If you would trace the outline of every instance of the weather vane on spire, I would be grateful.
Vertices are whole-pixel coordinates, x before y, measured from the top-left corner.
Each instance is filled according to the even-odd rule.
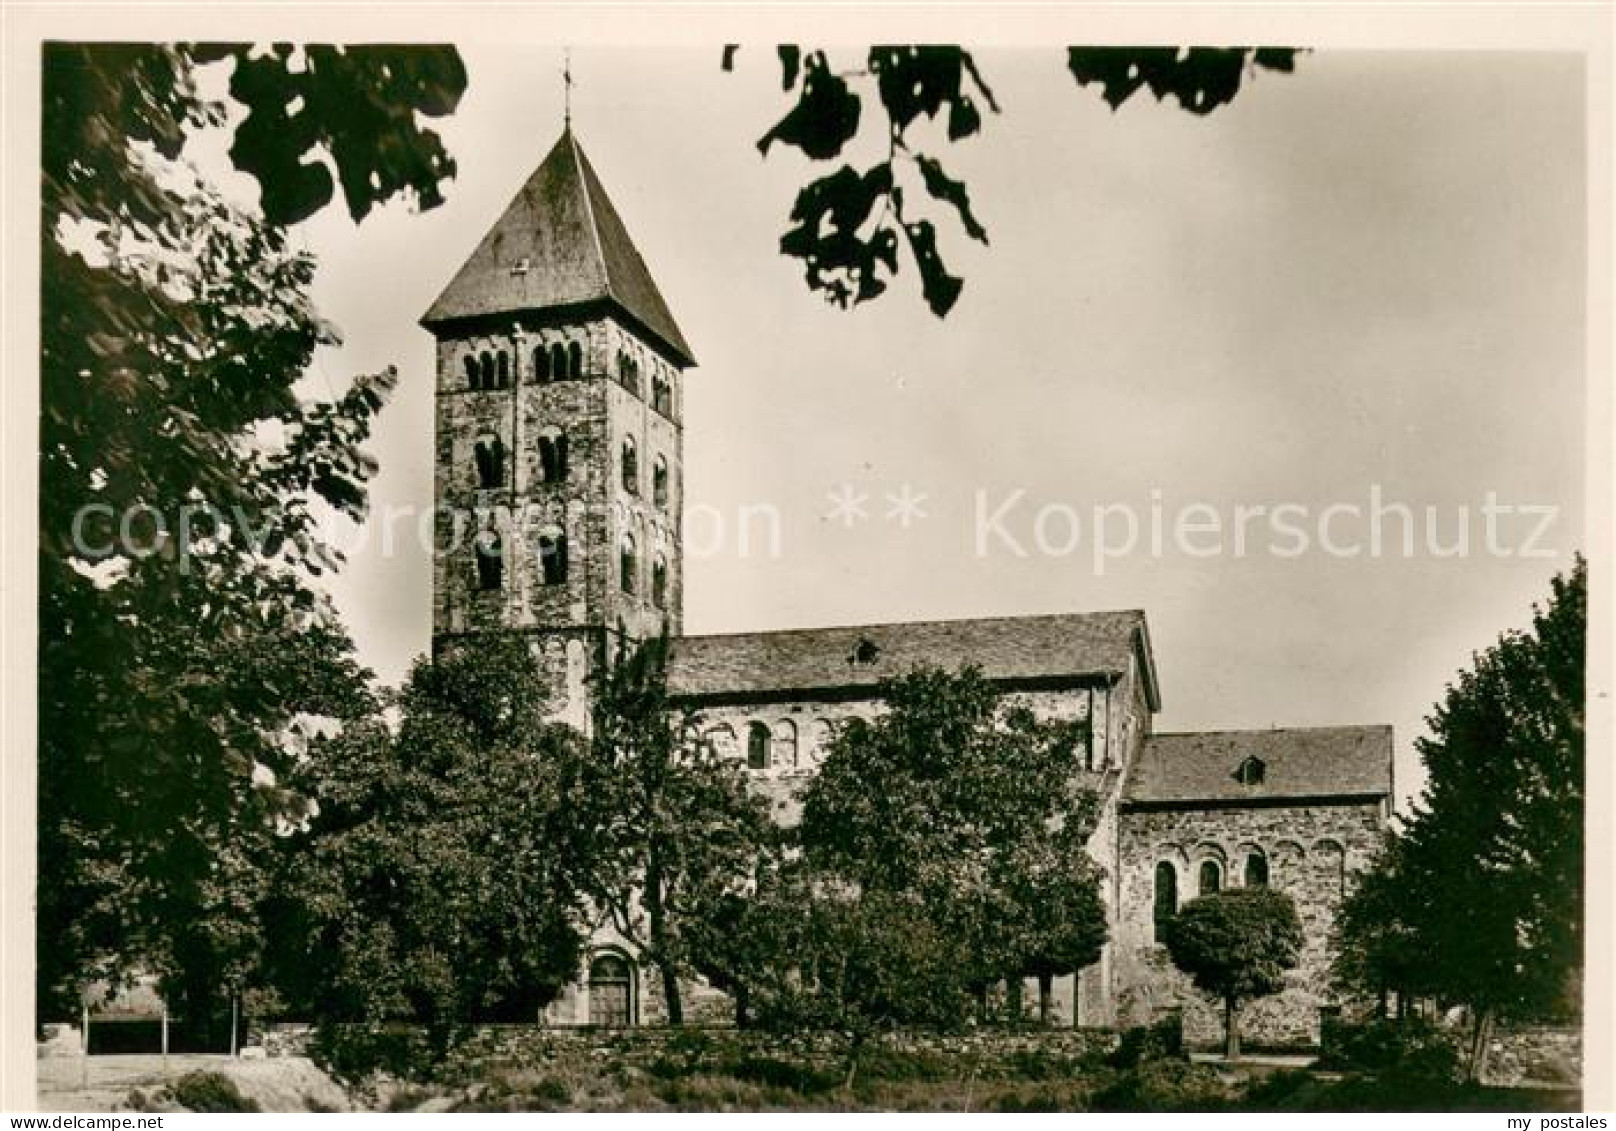
[[[573,82],[570,67],[570,47],[564,50],[563,82],[564,86],[564,126],[570,130],[571,116],[571,93]]]

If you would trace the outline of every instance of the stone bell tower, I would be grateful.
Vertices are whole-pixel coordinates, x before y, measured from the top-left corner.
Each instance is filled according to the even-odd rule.
[[[554,717],[588,727],[587,674],[627,644],[682,627],[682,379],[695,357],[569,125],[545,158],[421,320],[436,338],[434,650],[470,646],[488,633],[520,633],[529,639],[552,688]]]

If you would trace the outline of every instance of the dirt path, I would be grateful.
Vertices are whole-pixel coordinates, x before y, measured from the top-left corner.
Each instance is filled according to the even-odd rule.
[[[263,1111],[352,1110],[344,1091],[306,1058],[244,1059],[220,1055],[169,1055],[166,1072],[162,1057],[153,1055],[110,1055],[89,1057],[87,1083],[84,1079],[84,1060],[79,1057],[47,1057],[36,1061],[38,1109],[49,1112],[105,1112],[128,1109],[128,1096],[136,1089],[149,1094],[189,1072],[203,1070],[219,1072],[233,1080],[243,1094],[257,1101]]]

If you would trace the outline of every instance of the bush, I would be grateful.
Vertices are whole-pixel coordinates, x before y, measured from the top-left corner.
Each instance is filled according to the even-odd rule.
[[[748,1056],[743,1058],[731,1067],[728,1074],[739,1080],[792,1091],[806,1096],[827,1092],[839,1086],[842,1081],[839,1074],[818,1070],[810,1066],[786,1060],[769,1057]]]
[[[256,1102],[242,1095],[235,1083],[220,1073],[207,1071],[193,1071],[181,1077],[169,1088],[173,1101],[192,1112],[219,1113],[259,1112],[260,1108]]]
[[[1317,1066],[1325,1069],[1371,1073],[1415,1081],[1450,1083],[1459,1078],[1459,1052],[1447,1035],[1424,1020],[1411,1018],[1403,1021],[1377,1020],[1358,1025],[1341,1025],[1332,1029],[1332,1041],[1323,1051]]]
[[[1141,1061],[1134,1067],[1120,1073],[1117,1079],[1097,1093],[1093,1099],[1092,1110],[1112,1112],[1170,1112],[1215,1111],[1225,1109],[1233,1098],[1230,1090],[1210,1067],[1181,1060],[1156,1059]]]
[[[1107,1060],[1113,1067],[1132,1068],[1145,1061],[1184,1060],[1182,1015],[1174,1011],[1148,1027],[1130,1028],[1123,1033],[1116,1049]]]
[[[420,1027],[409,1025],[379,1025],[336,1024],[320,1026],[310,1043],[309,1054],[313,1061],[337,1081],[348,1084],[363,1083],[379,1073],[408,1081],[429,1081],[434,1079],[453,1043],[451,1034],[439,1034],[436,1040]]]

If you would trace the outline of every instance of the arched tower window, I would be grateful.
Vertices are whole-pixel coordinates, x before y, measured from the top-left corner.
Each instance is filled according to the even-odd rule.
[[[633,435],[625,435],[621,450],[621,486],[628,494],[639,495],[639,488],[637,448]]]
[[[485,351],[480,356],[480,363],[479,367],[480,375],[479,387],[484,390],[489,390],[493,388],[495,383],[496,364],[491,353]]]
[[[568,448],[566,435],[558,426],[548,426],[540,432],[538,440],[541,476],[544,483],[558,483],[564,481],[568,474]]]
[[[1249,887],[1267,887],[1269,882],[1269,872],[1267,858],[1260,852],[1253,852],[1246,856],[1244,874],[1244,886]]]
[[[568,549],[566,535],[559,526],[552,526],[540,531],[539,538],[539,549],[543,583],[547,585],[556,585],[565,583],[568,575]]]
[[[623,1028],[632,1025],[633,980],[631,967],[624,957],[612,953],[603,953],[591,962],[589,980],[589,1023],[594,1026],[609,1028]]]
[[[769,728],[765,723],[755,721],[749,724],[748,731],[747,762],[748,768],[758,770],[767,769],[771,764],[771,754],[772,736]]]
[[[671,389],[668,379],[659,371],[653,376],[652,385],[652,404],[654,409],[667,416],[672,417]]]
[[[549,366],[552,379],[559,380],[567,379],[570,375],[567,368],[567,352],[564,344],[558,342],[551,345],[549,352],[550,358]]]
[[[651,586],[651,593],[653,604],[658,608],[666,607],[667,591],[667,565],[666,558],[659,552],[653,560]]]
[[[496,436],[487,436],[478,439],[474,448],[474,455],[478,477],[479,490],[495,490],[504,486],[504,472],[505,452],[502,440]]]
[[[468,389],[476,390],[479,382],[479,370],[477,358],[474,354],[468,353],[463,356],[463,361]]]
[[[668,489],[669,481],[667,460],[659,453],[655,458],[653,463],[652,486],[653,504],[659,508],[666,509],[668,505]]]
[[[568,376],[574,379],[581,378],[584,374],[584,363],[582,346],[575,341],[570,343],[567,349],[568,369]]]
[[[638,567],[637,546],[631,533],[624,532],[620,540],[619,549],[619,570],[621,591],[630,594],[635,593]]]
[[[550,351],[541,345],[535,350],[533,355],[535,378],[538,382],[544,383],[552,380],[552,373],[550,355]]]
[[[1153,909],[1154,940],[1159,943],[1164,942],[1167,926],[1176,914],[1178,907],[1177,880],[1176,867],[1169,861],[1161,861],[1155,867]]]
[[[507,388],[509,384],[510,372],[509,355],[504,349],[497,352],[496,368],[497,376],[497,387],[501,389]]]
[[[476,564],[478,585],[481,590],[498,590],[502,584],[502,568],[503,564],[502,545],[499,535],[493,531],[485,531],[476,542]]]
[[[1199,895],[1204,896],[1213,895],[1220,891],[1222,884],[1221,868],[1217,861],[1209,859],[1201,863],[1199,871]]]

